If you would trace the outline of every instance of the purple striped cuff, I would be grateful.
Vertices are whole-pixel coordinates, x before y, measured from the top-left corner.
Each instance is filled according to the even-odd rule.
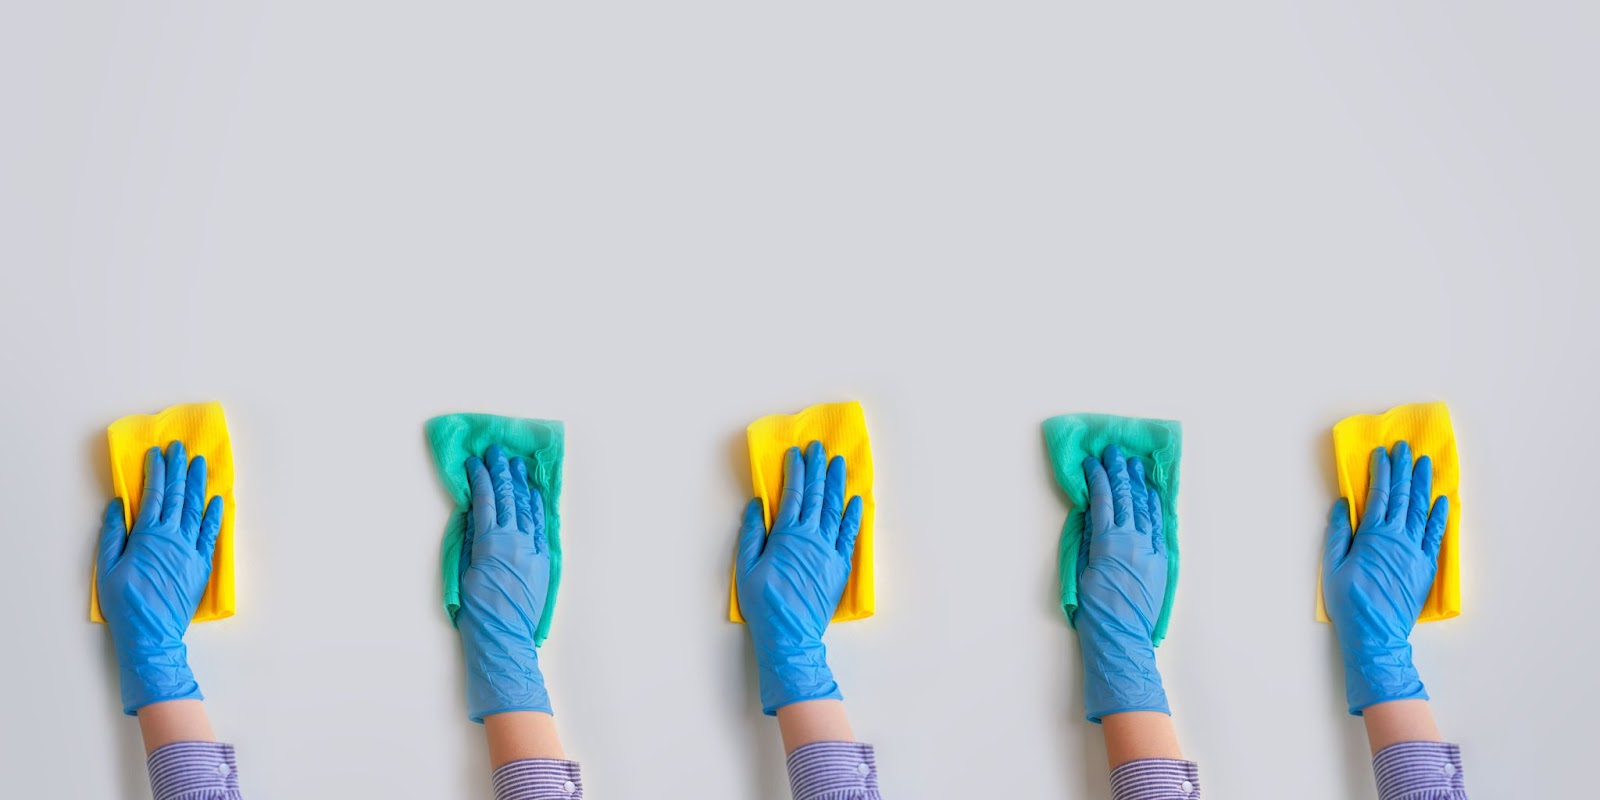
[[[854,742],[830,741],[807,744],[793,751],[786,759],[793,800],[881,800],[874,751],[870,745]]]
[[[239,787],[234,750],[231,745],[217,742],[189,741],[171,743],[156,749],[146,760],[154,800],[238,800],[242,797]]]
[[[1379,797],[1383,800],[1467,800],[1459,747],[1447,742],[1399,742],[1384,748],[1372,758]]]
[[[1121,764],[1111,772],[1110,779],[1113,800],[1200,800],[1201,792],[1197,763],[1176,759],[1139,759]]]
[[[555,759],[536,758],[513,761],[503,765],[494,771],[492,779],[496,800],[581,800],[583,793],[579,764],[574,761]]]

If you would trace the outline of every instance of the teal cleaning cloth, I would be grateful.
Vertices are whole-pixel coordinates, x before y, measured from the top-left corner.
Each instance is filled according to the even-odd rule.
[[[564,452],[564,425],[558,421],[513,418],[482,414],[453,414],[431,418],[424,427],[439,478],[456,504],[445,529],[441,552],[444,606],[453,624],[460,605],[460,578],[467,563],[462,554],[470,552],[470,527],[467,523],[470,492],[465,463],[469,456],[482,457],[490,445],[498,444],[509,457],[521,456],[527,463],[530,482],[541,492],[550,559],[549,592],[535,634],[535,645],[541,645],[546,640],[554,610],[562,567],[559,506]]]
[[[1100,457],[1107,446],[1117,444],[1127,456],[1140,458],[1146,469],[1147,480],[1153,481],[1162,503],[1164,533],[1169,561],[1165,599],[1152,633],[1152,644],[1159,645],[1166,635],[1179,573],[1178,527],[1176,509],[1182,441],[1181,424],[1175,421],[1133,418],[1098,414],[1078,414],[1053,417],[1042,423],[1045,442],[1056,480],[1072,504],[1062,532],[1059,561],[1063,611],[1071,622],[1078,605],[1078,564],[1088,556],[1084,534],[1088,489],[1082,463],[1086,457]]]

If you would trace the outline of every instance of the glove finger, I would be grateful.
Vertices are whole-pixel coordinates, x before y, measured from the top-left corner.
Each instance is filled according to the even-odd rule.
[[[1144,468],[1141,460],[1137,458],[1128,459],[1128,466],[1131,486],[1132,518],[1136,530],[1141,533],[1150,534],[1151,526],[1149,506],[1149,493],[1147,487]]]
[[[826,463],[826,450],[819,441],[813,441],[808,446],[805,456],[805,477],[800,515],[801,522],[808,526],[815,525],[819,523],[824,494]]]
[[[1410,446],[1405,440],[1397,442],[1391,455],[1392,459],[1389,504],[1385,514],[1386,521],[1404,523],[1407,518],[1414,470],[1414,466]]]
[[[1378,447],[1373,452],[1370,464],[1369,479],[1369,491],[1360,527],[1365,531],[1381,525],[1386,518],[1390,477],[1390,463],[1387,452],[1384,447]]]
[[[1423,551],[1436,567],[1442,543],[1442,539],[1447,527],[1450,510],[1448,497],[1441,496],[1434,503],[1426,525],[1426,531],[1422,541]]]
[[[848,562],[853,562],[853,554],[862,523],[863,511],[863,502],[860,496],[853,496],[844,510],[836,548],[839,554]]]
[[[799,447],[792,447],[785,453],[783,490],[778,505],[777,516],[774,528],[793,526],[799,521],[803,496],[803,489],[805,478],[805,468]]]
[[[1348,501],[1342,497],[1335,500],[1330,512],[1326,529],[1322,567],[1323,573],[1325,577],[1338,568],[1348,553],[1353,540],[1350,516],[1350,509]]]
[[[165,483],[160,520],[166,522],[176,519],[180,519],[183,509],[188,463],[186,449],[181,441],[174,441],[168,444],[165,467]]]
[[[185,486],[182,516],[180,522],[180,529],[185,541],[193,543],[198,541],[203,514],[206,506],[206,495],[208,483],[208,468],[206,460],[203,456],[197,456],[190,461]]]
[[[1093,534],[1098,534],[1110,528],[1113,519],[1111,489],[1107,475],[1101,460],[1088,456],[1083,463],[1089,490],[1087,516],[1090,523],[1083,536],[1087,540]]]
[[[507,457],[498,445],[491,445],[486,452],[486,463],[491,477],[495,500],[494,508],[496,520],[499,527],[506,527],[514,525],[516,512],[514,482]]]
[[[104,514],[97,547],[96,571],[97,579],[103,579],[120,557],[125,546],[127,534],[124,517],[123,504],[121,498],[113,498],[108,504]]]
[[[535,534],[530,489],[526,464],[523,458],[518,457],[511,459],[511,468],[516,520],[518,531],[531,535]]]
[[[220,496],[213,496],[206,505],[204,514],[200,523],[196,546],[198,551],[204,558],[208,566],[211,564],[225,511],[224,503]]]
[[[1151,486],[1148,491],[1148,506],[1151,523],[1151,533],[1153,541],[1153,551],[1165,557],[1167,553],[1167,545],[1164,533],[1164,523],[1162,503],[1159,493],[1155,487]]]
[[[160,448],[152,447],[146,452],[144,481],[139,510],[134,526],[134,531],[141,531],[158,524],[161,517],[162,502],[165,483],[165,464]]]
[[[466,469],[469,479],[471,494],[469,509],[472,530],[478,535],[483,535],[495,525],[496,518],[494,493],[491,479],[482,460],[476,457],[469,457],[466,461]]]
[[[1408,509],[1406,519],[1406,532],[1411,541],[1421,543],[1425,537],[1426,525],[1432,490],[1432,466],[1430,458],[1425,455],[1417,460],[1409,489]]]
[[[840,534],[842,521],[841,517],[845,503],[846,467],[845,458],[835,455],[828,463],[823,491],[820,526],[824,541],[831,547],[835,545]]]
[[[1126,460],[1120,448],[1115,445],[1107,447],[1103,458],[1108,472],[1112,499],[1112,507],[1115,525],[1120,528],[1130,524],[1133,512],[1132,503],[1132,488]]]

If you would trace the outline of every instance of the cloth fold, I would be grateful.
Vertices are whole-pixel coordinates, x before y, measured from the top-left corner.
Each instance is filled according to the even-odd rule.
[[[846,459],[846,498],[858,495],[862,498],[862,521],[853,556],[851,572],[832,621],[837,622],[865,619],[875,614],[874,549],[875,504],[872,493],[873,471],[870,443],[863,410],[857,401],[812,406],[794,415],[773,415],[761,418],[747,427],[747,440],[755,495],[762,501],[766,525],[770,530],[782,493],[784,456],[790,447],[804,447],[812,441],[821,441],[830,456],[839,455]],[[745,622],[738,605],[736,569],[731,569],[729,596],[729,620],[735,622]]]
[[[172,441],[182,441],[189,457],[204,456],[207,463],[208,495],[220,497],[224,505],[224,514],[218,536],[209,580],[193,618],[194,623],[230,618],[235,612],[234,527],[236,510],[233,493],[234,465],[230,439],[222,406],[218,401],[173,406],[157,414],[125,416],[107,427],[111,476],[114,494],[123,500],[124,522],[131,531],[143,495],[145,454],[152,447],[166,448]],[[91,571],[89,615],[92,622],[105,622],[99,606],[96,583]]]
[[[1370,481],[1369,467],[1373,450],[1379,447],[1391,448],[1399,440],[1407,440],[1415,457],[1430,456],[1433,470],[1432,499],[1444,496],[1449,498],[1449,515],[1440,550],[1438,567],[1433,585],[1417,622],[1439,621],[1460,615],[1462,608],[1460,572],[1460,463],[1449,408],[1443,401],[1398,406],[1382,414],[1350,416],[1333,427],[1334,456],[1340,495],[1349,501],[1353,522],[1359,524],[1363,514]],[[1316,608],[1317,621],[1329,622],[1322,594],[1319,569]]]
[[[541,645],[547,638],[556,603],[563,561],[559,501],[562,485],[564,450],[564,424],[558,421],[466,413],[436,416],[425,423],[425,431],[438,475],[455,504],[444,533],[441,551],[441,567],[443,582],[443,605],[453,624],[460,605],[460,580],[470,548],[469,504],[471,495],[465,464],[468,457],[482,457],[490,445],[498,444],[509,457],[522,457],[527,463],[530,483],[539,489],[542,497],[550,559],[549,593],[535,633],[535,645]]]
[[[1173,606],[1179,570],[1178,521],[1176,510],[1182,443],[1181,424],[1177,421],[1135,418],[1098,414],[1073,414],[1053,417],[1044,421],[1042,428],[1048,455],[1056,480],[1072,504],[1063,528],[1059,556],[1062,610],[1071,622],[1078,605],[1078,564],[1086,555],[1084,532],[1089,490],[1082,464],[1086,457],[1100,457],[1107,446],[1117,444],[1127,457],[1140,459],[1145,464],[1147,479],[1154,483],[1162,503],[1164,536],[1167,544],[1168,568],[1165,598],[1152,632],[1152,643],[1158,645],[1165,638]]]

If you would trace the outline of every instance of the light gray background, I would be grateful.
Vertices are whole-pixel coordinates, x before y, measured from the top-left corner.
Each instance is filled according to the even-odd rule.
[[[1283,4],[1101,9],[1046,3],[896,3],[773,10],[739,3],[665,3],[554,9],[386,3],[89,7],[13,1],[0,12],[0,419],[4,419],[0,783],[6,796],[141,797],[147,792],[135,723],[120,716],[107,633],[82,618],[96,526],[109,489],[102,428],[119,416],[201,399],[225,402],[238,457],[239,616],[190,631],[191,656],[220,735],[237,744],[249,797],[488,797],[482,732],[465,720],[457,643],[437,604],[436,557],[448,503],[430,470],[420,426],[433,413],[469,410],[565,419],[570,437],[564,510],[570,561],[545,665],[564,739],[596,798],[787,796],[775,725],[759,716],[745,631],[723,621],[727,569],[747,480],[742,426],[758,416],[851,397],[866,403],[877,462],[879,617],[829,632],[830,654],[860,736],[876,744],[891,798],[1106,796],[1101,734],[1083,721],[1075,642],[1054,606],[1056,538],[1064,510],[1044,463],[1038,423],[1056,412],[1101,411],[1184,420],[1183,583],[1162,665],[1186,753],[1201,761],[1208,798],[1373,796],[1362,725],[1345,715],[1333,636],[1311,618],[1319,539],[1333,490],[1328,428],[1342,416],[1424,399],[1451,401],[1464,459],[1466,617],[1416,632],[1418,658],[1445,735],[1463,744],[1475,797],[1563,797],[1594,780],[1593,468],[1596,400],[1596,11],[1460,2],[1293,10]]]

